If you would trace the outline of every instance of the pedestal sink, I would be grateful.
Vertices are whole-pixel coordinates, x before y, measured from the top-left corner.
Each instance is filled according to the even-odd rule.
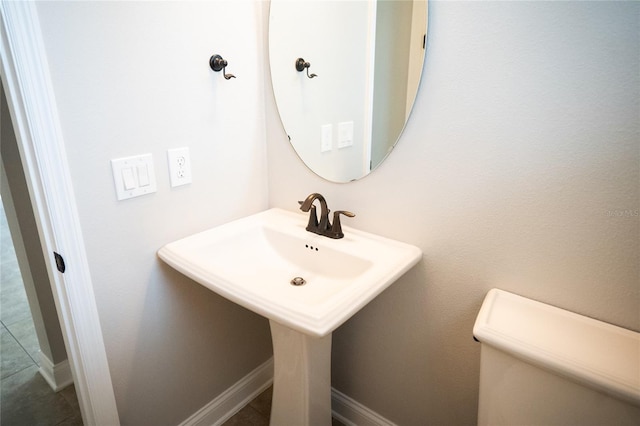
[[[158,251],[158,256],[173,268],[220,295],[269,319],[274,349],[274,386],[271,419],[271,425],[331,425],[330,371],[331,333],[419,261],[422,252],[417,247],[343,226],[345,238],[334,240],[305,231],[308,215],[277,209],[270,209],[196,234],[168,244]]]

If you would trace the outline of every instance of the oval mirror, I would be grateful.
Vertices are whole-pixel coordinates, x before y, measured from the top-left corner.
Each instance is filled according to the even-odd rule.
[[[279,113],[285,130],[294,149],[306,165],[319,176],[334,182],[348,182],[366,176],[387,157],[397,142],[409,116],[419,85],[425,54],[427,19],[427,0],[348,0],[342,1],[320,0],[271,0],[269,20],[269,55],[273,89]]]

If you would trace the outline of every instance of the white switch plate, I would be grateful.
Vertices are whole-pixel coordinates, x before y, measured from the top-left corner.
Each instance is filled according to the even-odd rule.
[[[168,157],[171,186],[174,187],[192,183],[191,165],[190,162],[189,149],[188,147],[172,149],[167,151]]]
[[[332,128],[332,124],[326,124],[321,126],[321,152],[326,152],[332,150],[332,135],[333,131]]]
[[[354,128],[354,124],[353,120],[348,122],[342,122],[338,123],[338,148],[342,148],[354,145],[353,144]]]
[[[118,200],[123,200],[155,192],[157,191],[157,186],[156,182],[152,154],[142,155],[116,159],[112,159],[111,162],[113,177]]]

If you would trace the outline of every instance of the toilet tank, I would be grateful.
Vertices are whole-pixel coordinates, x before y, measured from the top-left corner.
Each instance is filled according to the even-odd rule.
[[[474,337],[481,342],[481,358],[478,421],[478,425],[640,425],[640,333],[635,332],[500,290],[494,288],[486,296],[473,328]]]

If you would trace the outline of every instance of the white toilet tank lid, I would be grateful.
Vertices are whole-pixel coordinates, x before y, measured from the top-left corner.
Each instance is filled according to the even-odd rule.
[[[477,340],[541,367],[548,369],[629,401],[640,406],[640,333],[635,332],[497,289],[491,289],[486,296],[475,323],[473,333]]]

